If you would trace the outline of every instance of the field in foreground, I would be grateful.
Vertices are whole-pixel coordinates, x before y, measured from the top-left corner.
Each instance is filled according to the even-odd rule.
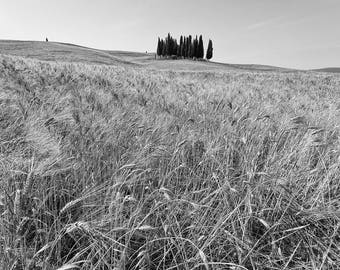
[[[9,56],[0,56],[0,263],[4,269],[274,269],[336,269],[340,264],[340,181],[340,146],[339,142],[340,106],[340,76],[305,72],[288,73],[239,71],[201,72],[152,71],[127,65],[110,66],[45,62]]]

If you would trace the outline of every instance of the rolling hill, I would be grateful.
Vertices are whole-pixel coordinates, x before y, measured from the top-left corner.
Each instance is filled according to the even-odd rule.
[[[130,66],[148,68],[162,70],[184,70],[197,71],[236,70],[263,71],[271,71],[292,72],[297,71],[294,69],[283,68],[268,65],[250,64],[231,64],[209,61],[174,60],[155,60],[154,53],[131,52],[127,51],[109,50],[101,50],[69,43],[32,41],[6,40],[0,40],[0,54],[20,56],[46,61],[69,62],[76,62],[90,64],[120,65],[125,66]],[[319,72],[340,73],[340,67],[331,67],[310,70]]]
[[[321,72],[336,73],[340,73],[340,67],[330,67],[328,68],[315,69],[312,71]]]
[[[128,61],[124,61],[122,58],[116,57],[112,54],[102,51],[84,47],[76,45],[67,44],[63,43],[47,42],[33,41],[23,41],[1,40],[0,43],[0,54],[12,55],[31,58],[45,61],[68,62],[79,62],[89,64],[96,64],[119,65],[129,65],[134,64]]]
[[[86,47],[68,43],[32,41],[0,40],[0,54],[20,56],[46,61],[69,62],[77,62],[89,64],[121,65],[148,68],[160,70],[188,70],[192,71],[241,70],[266,71],[294,71],[294,70],[265,65],[228,64],[222,63],[203,61],[181,60],[155,60],[154,53],[145,53],[121,51],[101,50]]]

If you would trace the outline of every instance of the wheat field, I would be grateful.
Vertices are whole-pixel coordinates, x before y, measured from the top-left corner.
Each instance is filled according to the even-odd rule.
[[[231,269],[339,269],[340,259],[340,75],[327,73],[236,70],[190,71],[161,70],[127,65],[96,65],[83,63],[51,62],[11,56],[0,55],[0,265],[5,269]]]

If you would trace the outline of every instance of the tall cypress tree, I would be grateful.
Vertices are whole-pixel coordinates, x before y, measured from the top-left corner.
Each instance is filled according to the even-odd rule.
[[[183,36],[181,36],[180,39],[180,55],[178,56],[183,57],[184,56],[183,45]]]
[[[168,33],[168,35],[166,39],[166,56],[170,56],[172,52],[171,39],[170,33]]]
[[[169,52],[169,56],[172,56],[174,51],[174,41],[171,35],[170,38],[170,45]]]
[[[177,39],[174,39],[174,46],[173,55],[177,56],[178,48],[178,44]]]
[[[197,34],[196,37],[193,42],[193,57],[197,58],[198,54],[198,43]]]
[[[162,56],[165,57],[166,55],[167,46],[166,43],[166,39],[164,42],[163,38],[161,41],[162,45]]]
[[[204,48],[202,35],[201,34],[199,38],[198,51],[198,58],[203,58],[204,56]]]
[[[162,51],[160,38],[158,37],[157,52],[157,56],[161,56],[161,53]]]
[[[212,40],[209,39],[208,47],[207,50],[206,55],[206,57],[209,61],[213,56],[213,47]]]
[[[192,52],[192,37],[193,36],[189,35],[188,40],[188,57],[191,58],[193,57]]]
[[[180,43],[178,44],[176,39],[176,48],[177,48],[176,52],[176,56],[179,57],[180,57],[180,51],[181,51],[180,47]]]
[[[173,39],[172,35],[171,38],[171,55],[170,56],[177,54],[176,53],[176,51],[177,47],[176,49],[175,39]]]
[[[186,58],[187,58],[187,37],[184,37],[183,50],[183,57]]]
[[[173,48],[172,55],[176,56],[177,54],[177,46],[178,48],[177,40],[175,39],[173,39]]]

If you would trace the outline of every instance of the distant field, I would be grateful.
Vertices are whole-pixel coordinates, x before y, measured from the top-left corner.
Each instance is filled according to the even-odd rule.
[[[0,40],[0,53],[3,54],[13,55],[48,61],[73,62],[77,62],[89,64],[126,65],[145,68],[168,70],[206,71],[227,70],[247,70],[270,71],[292,71],[290,70],[277,67],[258,65],[246,65],[228,64],[202,61],[182,60],[154,60],[155,53],[144,53],[120,51],[111,51],[99,50],[71,44],[51,42],[23,41],[12,41]]]
[[[320,69],[316,69],[313,71],[323,72],[336,73],[340,73],[340,68],[332,67],[334,68],[326,68]]]
[[[340,75],[320,72],[288,71],[272,67],[231,65],[188,61],[154,61],[150,54],[96,50],[73,45],[38,42],[0,41],[0,266],[4,269],[139,269],[231,269],[337,269],[340,263]]]
[[[3,54],[13,55],[31,58],[41,60],[47,61],[70,62],[78,62],[92,64],[105,64],[109,65],[126,64],[131,64],[131,63],[120,58],[114,56],[104,51],[97,50],[75,45],[59,43],[49,42],[25,41],[10,41],[0,40],[0,53]]]

